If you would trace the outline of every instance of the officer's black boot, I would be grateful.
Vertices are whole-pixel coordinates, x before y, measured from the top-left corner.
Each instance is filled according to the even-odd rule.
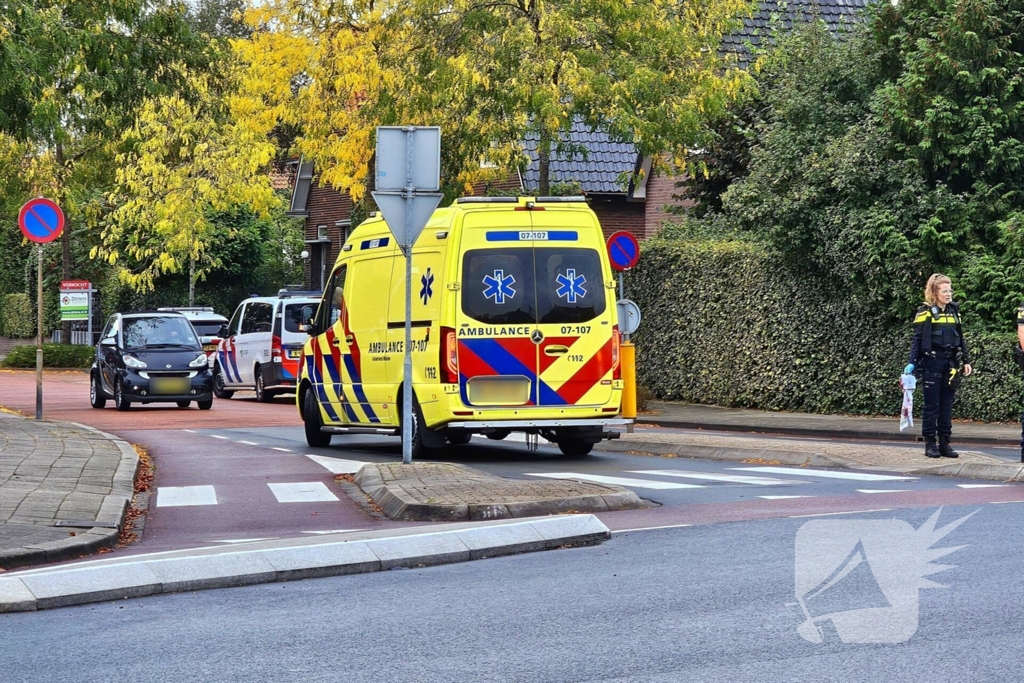
[[[950,445],[950,436],[940,436],[939,437],[939,452],[941,457],[958,458],[958,454]]]
[[[942,456],[936,444],[936,438],[934,435],[925,437],[925,456],[931,458],[938,458]]]

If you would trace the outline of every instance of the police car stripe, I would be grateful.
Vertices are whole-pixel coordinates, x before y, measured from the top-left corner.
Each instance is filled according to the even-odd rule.
[[[235,376],[235,381],[239,383],[242,381],[238,368],[236,361],[235,352],[235,346],[233,343],[228,354],[228,359]]]

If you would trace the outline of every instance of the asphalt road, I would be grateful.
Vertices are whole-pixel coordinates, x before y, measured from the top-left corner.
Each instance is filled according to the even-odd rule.
[[[892,570],[923,558],[922,551],[904,552],[905,543],[891,547],[884,557],[870,543],[879,533],[862,534],[867,559],[821,597],[796,588],[797,578],[807,576],[808,553],[797,553],[797,536],[805,525],[822,523],[903,520],[918,534],[935,507],[809,519],[785,518],[616,534],[604,545],[429,568],[156,597],[32,613],[0,615],[0,667],[6,683],[73,679],[80,682],[122,680],[161,681],[710,681],[921,681],[926,683],[1019,680],[1024,643],[1017,635],[1024,618],[1024,583],[1021,579],[1024,505],[974,505],[944,507],[939,526],[976,512],[941,540],[929,539],[937,548],[965,547],[935,562],[952,567],[928,577],[947,587],[904,590],[920,573],[892,582]],[[872,607],[899,608],[871,621],[870,635],[895,614],[909,628],[907,641],[896,644],[844,643],[826,618],[822,623],[823,643],[810,643],[796,632],[806,616],[797,602],[798,593],[813,616]],[[848,527],[826,526],[832,536],[850,536]],[[828,559],[841,567],[843,554]]]

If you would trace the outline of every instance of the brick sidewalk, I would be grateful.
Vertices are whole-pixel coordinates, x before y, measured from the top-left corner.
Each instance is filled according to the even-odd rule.
[[[0,412],[0,568],[9,568],[73,558],[116,543],[125,511],[132,499],[134,479],[139,460],[133,448],[119,439],[90,428],[65,422],[31,420],[9,413]],[[79,526],[55,526],[61,521]]]

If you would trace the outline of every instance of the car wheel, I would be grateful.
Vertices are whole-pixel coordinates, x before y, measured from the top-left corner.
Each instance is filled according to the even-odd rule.
[[[131,405],[130,400],[125,397],[123,393],[122,386],[120,381],[116,381],[114,392],[114,403],[117,410],[122,411],[128,411]]]
[[[214,370],[213,385],[213,393],[216,398],[229,399],[234,395],[234,391],[229,390],[225,388],[224,378],[220,365],[216,365]]]
[[[213,399],[212,399],[202,400],[196,401],[197,407],[201,410],[210,410],[213,404]]]
[[[511,432],[510,430],[498,430],[493,432],[486,434],[487,438],[493,440],[499,441],[503,440],[509,436]]]
[[[470,444],[472,436],[470,433],[458,433],[456,434],[452,434],[447,437],[448,442],[453,445],[460,446]]]
[[[107,398],[103,395],[99,380],[96,373],[92,373],[90,384],[90,403],[93,408],[97,409],[101,409],[105,407]]]
[[[273,394],[265,390],[265,379],[264,379],[261,367],[257,365],[254,370],[255,376],[255,388],[256,398],[258,402],[268,402],[273,398]]]
[[[575,458],[580,457],[584,457],[590,454],[595,444],[576,439],[564,439],[557,442],[561,452],[566,456]]]
[[[332,436],[321,431],[323,423],[316,397],[312,388],[308,388],[305,393],[303,403],[303,418],[305,435],[307,443],[310,447],[325,447],[330,445]]]
[[[180,400],[176,402],[176,403],[179,408],[187,408],[189,407],[191,402],[188,400]]]

